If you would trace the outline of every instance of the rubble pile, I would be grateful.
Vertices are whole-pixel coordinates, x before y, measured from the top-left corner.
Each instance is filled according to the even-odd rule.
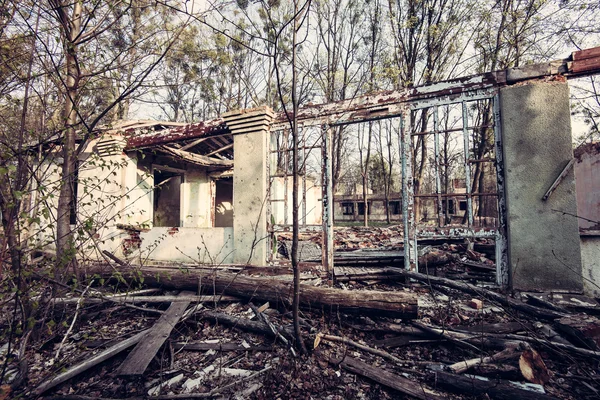
[[[520,293],[510,296],[494,287],[492,253],[484,243],[454,243],[421,248],[420,261],[424,261],[419,272],[400,269],[393,260],[387,265],[337,266],[333,278],[316,268],[303,269],[301,290],[302,304],[300,326],[309,353],[303,355],[295,344],[290,307],[291,276],[285,267],[261,272],[260,268],[204,268],[188,266],[162,267],[162,276],[154,269],[114,266],[120,279],[112,279],[101,270],[90,268],[95,284],[68,292],[48,278],[40,278],[32,292],[38,295],[39,307],[47,307],[47,317],[26,336],[17,336],[11,345],[0,343],[0,361],[5,367],[1,398],[88,399],[126,399],[233,398],[237,399],[306,398],[342,399],[395,398],[442,399],[450,398],[589,399],[599,398],[600,306],[595,299],[570,294]],[[1,323],[4,331],[10,322],[11,302],[4,302]]]

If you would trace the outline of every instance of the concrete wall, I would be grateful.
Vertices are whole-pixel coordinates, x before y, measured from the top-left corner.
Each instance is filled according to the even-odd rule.
[[[99,157],[95,150],[99,140],[90,141],[80,158],[77,211],[79,224],[73,226],[77,232],[78,257],[87,259],[104,260],[101,251],[107,250],[119,257],[127,258],[137,263],[145,260],[208,263],[231,263],[233,251],[233,230],[229,228],[212,228],[212,182],[205,169],[190,165],[175,165],[175,169],[183,174],[183,182],[180,187],[181,199],[181,228],[152,227],[154,178],[152,171],[155,164],[164,166],[164,160],[153,160],[149,157],[142,158],[138,152],[123,153],[119,150]],[[61,158],[59,153],[50,156],[42,167],[45,183],[39,191],[41,195],[45,195],[45,206],[50,213],[55,213],[58,197]],[[45,249],[55,249],[55,238],[54,215],[48,214],[38,225],[38,244]],[[80,229],[88,219],[93,222],[91,231]],[[129,226],[133,229],[119,229],[118,224]]]
[[[179,262],[205,264],[233,263],[233,228],[178,228],[156,227],[151,230],[134,235],[128,234],[125,243],[135,244],[136,248],[132,248],[128,257],[135,262],[161,261],[166,262]]]
[[[580,244],[577,219],[564,213],[577,214],[574,175],[572,169],[547,201],[542,201],[542,197],[572,157],[569,99],[569,90],[566,83],[556,82],[533,82],[526,84],[502,88],[500,92],[500,99],[508,220],[509,261],[513,288],[525,290],[549,290],[582,291]]]

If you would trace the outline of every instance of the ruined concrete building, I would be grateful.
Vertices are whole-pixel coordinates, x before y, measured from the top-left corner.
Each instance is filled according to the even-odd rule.
[[[417,268],[417,246],[420,239],[491,238],[496,244],[497,284],[515,289],[573,291],[589,290],[600,281],[598,221],[598,151],[579,150],[573,171],[573,158],[567,78],[595,73],[600,70],[600,48],[575,52],[568,59],[462,78],[404,90],[376,93],[334,103],[310,106],[300,109],[300,223],[304,229],[322,232],[322,264],[330,271],[333,263],[334,216],[360,215],[359,200],[339,197],[335,209],[332,188],[332,137],[342,127],[388,119],[397,134],[398,189],[392,197],[393,219],[402,225],[405,268]],[[144,122],[115,125],[87,143],[80,157],[72,222],[78,224],[82,242],[91,243],[88,256],[99,259],[105,256],[98,249],[135,262],[175,262],[266,265],[274,259],[275,233],[291,229],[291,138],[287,116],[261,108],[228,112],[215,120],[189,124]],[[430,171],[426,182],[415,190],[413,145],[421,138],[426,138]],[[447,172],[449,143],[454,143],[453,171]],[[39,240],[53,243],[53,232],[49,227]],[[58,180],[58,168],[46,177],[49,183]],[[58,157],[48,165],[60,164]],[[582,185],[575,186],[575,174]],[[575,217],[579,213],[589,224]]]

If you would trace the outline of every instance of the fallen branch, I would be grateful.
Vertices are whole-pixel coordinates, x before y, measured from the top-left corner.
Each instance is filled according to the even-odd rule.
[[[260,320],[267,326],[274,336],[281,340],[290,350],[290,351],[295,358],[297,355],[293,347],[290,343],[278,330],[269,320],[267,316],[262,313],[258,308],[251,303],[249,305],[259,320]]]
[[[234,343],[187,343],[177,342],[173,344],[173,348],[177,351],[183,350],[186,351],[203,351],[214,350],[218,352],[231,351],[235,351],[248,352],[246,351],[255,352],[261,351],[268,352],[273,351],[273,347],[261,346],[254,346],[248,345],[248,347]]]
[[[359,349],[364,351],[381,357],[391,361],[401,366],[427,366],[433,364],[429,362],[424,362],[409,360],[403,360],[398,358],[387,352],[364,345],[347,338],[332,335],[318,334],[315,343],[315,347],[317,346],[319,340],[323,340],[342,343]]]
[[[269,327],[265,323],[257,321],[253,321],[243,318],[235,317],[227,314],[206,310],[198,314],[200,318],[214,320],[217,322],[243,330],[259,333],[272,337],[276,337]],[[278,332],[285,334],[289,338],[293,337],[293,332],[289,329],[282,329]]]
[[[460,290],[467,293],[484,297],[501,304],[532,315],[541,318],[554,320],[554,319],[563,317],[567,314],[551,310],[541,308],[526,304],[506,296],[468,283],[460,282],[448,279],[419,273],[398,268],[390,268],[385,269],[387,272],[401,275],[427,283],[437,284]]]
[[[518,357],[520,356],[521,352],[516,346],[512,346],[506,349],[491,356],[485,357],[480,357],[462,361],[456,363],[449,366],[449,370],[455,373],[459,374],[464,372],[473,367],[484,364],[489,364],[494,363],[499,361],[503,361]]]
[[[77,300],[77,304],[74,316],[69,327],[62,340],[57,350],[53,360],[54,361],[58,360],[58,358],[66,340],[72,331],[78,316],[84,296],[94,281],[93,278],[88,285],[84,290],[81,295]]]

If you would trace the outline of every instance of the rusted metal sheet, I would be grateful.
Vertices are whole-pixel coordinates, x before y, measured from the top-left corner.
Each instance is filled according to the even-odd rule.
[[[447,226],[445,227],[433,227],[421,228],[417,230],[416,235],[419,239],[453,238],[496,238],[496,229],[488,228],[477,228],[461,226]]]
[[[574,75],[576,74],[591,73],[597,73],[600,69],[600,56],[595,56],[597,57],[589,58],[577,61],[573,61],[570,69],[570,73]]]
[[[218,118],[209,121],[205,121],[197,123],[185,125],[159,131],[149,131],[137,134],[135,130],[126,130],[125,134],[127,138],[127,144],[124,150],[129,150],[154,146],[160,144],[164,144],[203,137],[227,134],[231,133],[223,118]]]
[[[448,103],[472,92],[474,100],[480,96],[490,96],[486,89],[493,90],[500,85],[505,84],[505,72],[493,72],[485,74],[469,76],[448,81],[444,81],[429,85],[393,91],[384,91],[357,97],[352,99],[316,105],[309,105],[299,110],[298,119],[302,126],[327,124],[331,126],[355,123],[394,117],[401,115],[408,102],[411,108],[429,107],[440,101]],[[288,116],[281,112],[275,119],[275,129],[279,128],[288,122]]]
[[[572,55],[572,60],[575,61],[579,61],[585,59],[594,58],[600,56],[600,47],[596,47],[594,48],[586,49],[579,51],[573,52]]]

